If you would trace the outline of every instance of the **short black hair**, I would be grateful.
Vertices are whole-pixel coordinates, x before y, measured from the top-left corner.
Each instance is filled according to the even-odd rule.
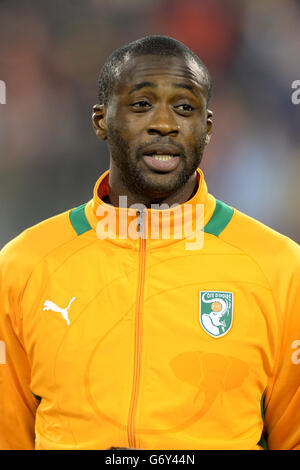
[[[98,95],[99,103],[102,104],[107,105],[111,96],[115,82],[117,69],[121,66],[125,58],[146,55],[153,55],[169,57],[192,57],[203,71],[203,80],[207,90],[207,105],[211,97],[212,86],[210,74],[206,66],[195,53],[182,43],[168,36],[150,35],[132,42],[117,49],[111,54],[106,62],[103,66],[100,72],[98,82]]]

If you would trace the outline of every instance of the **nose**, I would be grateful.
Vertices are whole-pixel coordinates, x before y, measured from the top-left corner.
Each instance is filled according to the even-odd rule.
[[[148,127],[148,135],[157,135],[164,136],[169,135],[176,136],[179,132],[179,126],[173,114],[172,110],[167,107],[169,106],[163,106],[165,107],[160,106],[152,113]]]

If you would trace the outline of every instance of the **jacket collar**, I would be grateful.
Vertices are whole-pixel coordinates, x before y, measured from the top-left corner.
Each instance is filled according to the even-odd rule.
[[[114,207],[103,200],[109,193],[109,169],[102,174],[95,185],[93,199],[86,204],[85,213],[89,223],[97,233],[98,237],[125,246],[136,246],[141,239],[146,239],[153,248],[186,239],[195,240],[210,219],[216,207],[216,199],[208,193],[206,182],[202,171],[197,168],[198,189],[191,199],[180,205],[174,205],[169,208],[147,208],[141,204],[129,208],[125,207]]]

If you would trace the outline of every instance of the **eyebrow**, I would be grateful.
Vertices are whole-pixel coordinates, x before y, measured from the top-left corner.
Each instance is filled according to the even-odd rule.
[[[153,82],[148,81],[144,81],[135,85],[129,92],[129,94],[135,93],[134,92],[146,87],[157,88],[157,84]],[[181,88],[186,89],[191,92],[195,96],[198,98],[199,97],[197,93],[195,91],[193,86],[186,83],[172,83],[172,87],[173,86],[176,88]]]
[[[192,92],[197,98],[199,97],[197,93],[195,92],[194,87],[185,83],[173,83],[172,85],[177,88],[181,88],[186,89]]]
[[[137,84],[129,91],[129,95],[130,94],[136,91],[137,91],[142,88],[147,87],[157,88],[157,84],[148,81],[144,81]]]

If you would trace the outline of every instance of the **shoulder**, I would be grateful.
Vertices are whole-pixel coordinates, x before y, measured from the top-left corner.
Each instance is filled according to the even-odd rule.
[[[300,265],[300,246],[295,241],[236,209],[233,209],[231,220],[223,231],[219,236],[220,239],[227,243],[232,245],[250,257],[258,264],[271,283],[276,283],[281,279],[296,275],[299,279]]]
[[[222,239],[230,241],[241,248],[254,254],[268,256],[275,253],[278,255],[282,254],[296,256],[299,260],[300,250],[300,246],[290,238],[269,227],[261,222],[243,213],[236,209],[233,209],[232,218],[226,228],[221,235]]]
[[[70,215],[71,209],[65,212],[45,220],[27,229],[20,234],[4,246],[0,252],[0,261],[1,283],[7,282],[13,277],[14,285],[24,283],[29,276],[36,265],[45,257],[52,252],[54,252],[60,247],[72,242],[78,236],[70,221]]]

